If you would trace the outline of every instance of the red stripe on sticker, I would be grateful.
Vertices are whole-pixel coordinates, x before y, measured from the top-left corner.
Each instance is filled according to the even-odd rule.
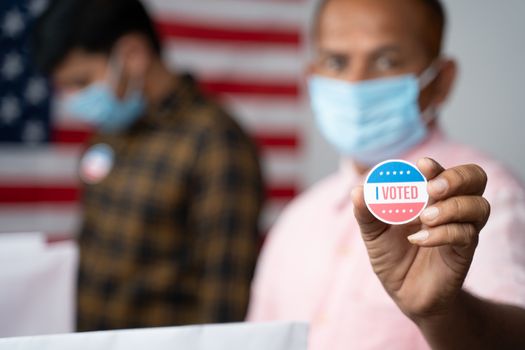
[[[369,204],[370,209],[375,213],[379,215],[384,219],[391,222],[402,222],[407,221],[411,219],[423,209],[426,203],[422,202],[416,203],[399,203],[377,204]]]

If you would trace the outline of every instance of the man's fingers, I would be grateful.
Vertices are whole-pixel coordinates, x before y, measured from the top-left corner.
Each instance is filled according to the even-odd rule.
[[[440,200],[454,196],[463,195],[482,195],[485,189],[487,181],[487,175],[481,167],[473,164],[459,166],[445,170],[428,182],[428,192],[431,198],[435,200]]]
[[[422,158],[417,161],[417,167],[423,174],[427,180],[431,180],[440,174],[445,170],[438,162],[430,158]]]
[[[475,227],[477,231],[481,231],[487,221],[490,214],[490,205],[486,199],[480,196],[460,196],[456,197],[452,197],[437,203],[425,209],[420,216],[421,222],[426,225],[432,227],[450,223],[472,223]]]
[[[479,232],[473,224],[465,223],[456,223],[452,224],[444,225],[432,228],[428,228],[412,235],[408,236],[408,240],[413,244],[423,247],[435,247],[448,245],[464,249],[467,248],[469,250],[477,245]]]
[[[351,194],[352,200],[354,207],[354,214],[359,225],[362,233],[365,240],[373,240],[378,236],[386,229],[387,225],[383,223],[378,220],[371,214],[366,205],[364,199],[364,195],[363,186],[358,187],[354,188]]]

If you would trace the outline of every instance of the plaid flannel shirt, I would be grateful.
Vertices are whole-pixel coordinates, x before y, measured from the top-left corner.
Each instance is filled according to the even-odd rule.
[[[79,242],[81,250],[78,291],[78,330],[92,330],[238,321],[244,320],[252,275],[257,256],[258,238],[257,225],[263,194],[260,170],[255,149],[251,141],[233,120],[199,93],[190,76],[180,76],[174,93],[161,105],[152,110],[125,133],[114,135],[96,135],[92,144],[105,143],[113,149],[115,156],[113,167],[108,176],[95,185],[84,184],[83,200],[84,214]]]

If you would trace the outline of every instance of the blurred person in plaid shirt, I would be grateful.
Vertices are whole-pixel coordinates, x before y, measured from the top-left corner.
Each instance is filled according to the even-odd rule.
[[[41,70],[51,76],[59,113],[96,127],[96,132],[83,156],[79,170],[83,185],[83,221],[79,238],[81,253],[78,288],[78,330],[93,330],[239,321],[244,319],[258,244],[257,223],[263,195],[261,175],[255,148],[247,135],[222,109],[205,98],[189,76],[172,74],[161,59],[161,46],[150,17],[138,0],[57,0],[52,2],[37,23],[33,40],[34,57]]]

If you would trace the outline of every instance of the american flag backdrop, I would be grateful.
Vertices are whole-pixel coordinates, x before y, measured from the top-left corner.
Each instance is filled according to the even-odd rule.
[[[304,30],[308,15],[307,0],[146,0],[146,5],[155,19],[164,43],[164,59],[175,70],[193,72],[204,89],[224,104],[259,144],[267,184],[268,202],[262,220],[262,229],[266,231],[287,202],[297,194],[301,187],[304,138],[303,123],[310,113],[301,89],[304,58]],[[89,130],[69,119],[58,119],[50,113],[49,89],[46,81],[35,73],[30,64],[26,43],[32,19],[45,8],[47,0],[2,0],[0,4],[0,232],[43,231],[54,237],[66,237],[76,232],[80,216],[77,168],[82,145],[89,136]]]

